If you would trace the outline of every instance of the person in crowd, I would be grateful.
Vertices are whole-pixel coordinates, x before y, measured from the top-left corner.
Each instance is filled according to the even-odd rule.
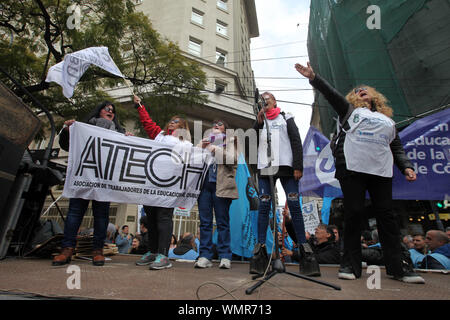
[[[140,235],[135,235],[137,236],[133,237],[131,245],[129,249],[129,254],[142,254],[146,252],[140,248],[141,239],[142,239]]]
[[[406,246],[408,250],[414,248],[414,246],[413,237],[410,235],[405,235],[402,240],[404,245]]]
[[[312,244],[312,248],[314,253],[315,258],[319,264],[340,264],[340,253],[335,241],[335,238],[333,230],[331,227],[325,224],[320,224],[315,228],[314,239],[314,244]],[[299,261],[299,257],[297,252],[293,252],[291,256],[293,261]]]
[[[71,198],[69,201],[69,207],[64,227],[64,237],[61,244],[62,250],[60,254],[54,257],[51,265],[58,266],[70,263],[76,244],[76,240],[77,232],[82,222],[82,220],[90,202],[90,200],[79,198]],[[107,229],[109,221],[109,213],[110,203],[92,200],[92,208],[94,219],[93,250],[93,264],[97,266],[103,266],[105,262],[105,258],[103,254],[103,248],[107,233]],[[133,135],[126,131],[119,123],[115,105],[108,101],[103,101],[82,121],[88,124],[100,127],[121,133],[127,135]],[[69,128],[76,121],[72,119],[64,122],[64,127],[59,136],[59,143],[61,148],[66,151],[69,151]]]
[[[178,242],[176,237],[173,233],[171,239],[170,248],[168,249],[174,249],[176,247]]]
[[[292,115],[282,112],[273,94],[267,91],[261,95],[265,101],[258,114],[253,128],[259,132],[259,137],[257,162],[259,187],[258,230],[258,242],[255,246],[252,259],[250,261],[250,273],[263,274],[267,268],[269,261],[265,244],[267,230],[269,222],[269,213],[271,209],[272,199],[271,191],[275,186],[276,180],[280,180],[286,195],[287,202],[295,231],[301,258],[299,268],[300,274],[312,276],[320,276],[319,264],[315,260],[311,247],[306,242],[303,218],[299,201],[298,181],[303,176],[303,155],[301,139],[297,126]],[[271,137],[271,144],[269,149],[267,137],[268,129]],[[270,176],[272,176],[274,185],[270,186]],[[268,149],[271,150],[270,161],[268,159]]]
[[[450,227],[447,227],[446,229],[446,233],[450,241]]]
[[[126,254],[129,252],[132,243],[133,237],[129,232],[129,226],[127,225],[123,225],[121,229],[121,234],[118,235],[115,241],[115,243],[118,248],[119,253]]]
[[[195,236],[191,233],[187,232],[183,234],[183,235],[175,248],[173,248],[169,249],[169,258],[174,259],[178,259],[195,260],[198,258],[199,254],[196,250],[195,245]]]
[[[174,208],[159,207],[153,206],[144,206],[144,210],[147,217],[148,226],[146,226],[149,231],[149,251],[135,264],[139,265],[149,265],[149,270],[159,270],[173,267],[168,257],[169,248],[173,231],[173,212]],[[163,129],[152,120],[144,105],[142,105],[140,97],[134,96],[133,99],[135,106],[139,114],[140,120],[143,127],[150,139],[167,144],[174,145],[182,145],[188,147],[192,146],[189,130],[188,122],[183,118],[179,116],[173,116]]]
[[[209,151],[213,156],[213,161],[208,170],[198,200],[198,205],[200,221],[200,248],[199,257],[194,266],[196,268],[207,268],[212,267],[213,249],[213,212],[214,212],[217,229],[216,228],[218,238],[216,248],[220,261],[219,268],[226,269],[231,269],[231,264],[232,254],[230,246],[230,233],[229,210],[232,200],[238,198],[238,191],[235,179],[237,166],[237,141],[235,137],[226,135],[226,130],[229,128],[227,123],[221,119],[214,119],[212,128],[205,133],[207,137],[200,141],[198,146]]]
[[[105,242],[111,244],[115,243],[115,233],[116,229],[114,224],[110,223],[109,223],[107,227],[107,234]]]
[[[425,269],[431,269],[450,270],[450,242],[445,232],[438,230],[431,230],[426,233],[425,241],[427,248],[432,252],[425,256],[420,265],[420,268]]]
[[[329,226],[333,231],[335,237],[335,241],[338,249],[339,249],[341,255],[342,257],[343,251],[343,240],[341,236],[340,237],[339,228],[335,225],[329,225]]]
[[[414,234],[413,237],[414,248],[409,249],[410,256],[412,261],[415,268],[419,268],[420,264],[423,260],[427,252],[425,240],[425,238],[423,234]]]
[[[352,280],[361,277],[362,264],[360,239],[361,233],[361,218],[364,214],[365,193],[368,191],[376,217],[387,274],[400,281],[411,283],[424,283],[424,279],[415,273],[410,265],[402,259],[399,230],[392,207],[392,180],[394,163],[405,176],[407,181],[416,181],[416,176],[412,164],[407,157],[395,128],[395,122],[391,119],[393,111],[387,104],[387,100],[383,95],[373,88],[368,86],[359,86],[352,89],[345,98],[327,82],[315,73],[309,63],[305,66],[297,63],[295,67],[300,74],[309,79],[310,84],[316,89],[323,94],[338,115],[340,129],[337,138],[337,144],[332,146],[333,154],[335,158],[335,176],[339,181],[344,197],[344,253],[338,274],[338,278]]]

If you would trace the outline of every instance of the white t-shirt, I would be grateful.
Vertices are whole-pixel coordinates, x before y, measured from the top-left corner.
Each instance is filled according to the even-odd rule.
[[[391,119],[383,114],[378,112],[373,112],[366,108],[356,108],[348,119],[350,130],[344,130],[346,133],[344,144],[344,153],[346,161],[346,166],[348,170],[370,174],[385,177],[393,177],[393,156],[390,148],[390,144],[395,138],[395,122]]]
[[[291,114],[285,114],[286,121],[281,113],[275,119],[267,121],[271,135],[272,167],[277,166],[288,166],[292,167],[293,163],[293,157],[290,140],[288,135],[286,119],[287,120],[293,117]],[[267,149],[268,145],[266,124],[264,122],[264,126],[259,135],[258,158],[258,169],[262,169],[267,167],[269,162],[267,156]]]

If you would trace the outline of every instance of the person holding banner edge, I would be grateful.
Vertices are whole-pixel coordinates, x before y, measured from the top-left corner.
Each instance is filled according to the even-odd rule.
[[[392,119],[392,110],[387,104],[387,99],[380,93],[372,87],[362,85],[352,89],[345,98],[327,82],[315,73],[308,62],[306,67],[300,64],[295,64],[295,68],[300,74],[309,79],[310,84],[322,93],[339,116],[340,126],[340,135],[333,152],[336,170],[335,177],[339,180],[344,197],[344,252],[338,274],[338,278],[352,280],[361,277],[361,262],[362,256],[360,244],[361,226],[360,220],[364,210],[365,194],[368,190],[375,212],[386,266],[386,272],[396,280],[411,283],[424,283],[424,279],[414,273],[409,256],[403,256],[400,241],[400,232],[392,208],[392,179],[394,162],[408,181],[416,181],[416,176],[411,163],[406,156]]]
[[[174,208],[159,207],[151,206],[144,206],[144,210],[148,220],[147,228],[149,233],[149,251],[140,258],[135,264],[139,266],[145,266],[149,265],[149,270],[157,270],[171,268],[172,265],[168,257],[173,229],[173,220],[172,220]],[[163,130],[153,121],[145,108],[141,103],[141,99],[134,94],[133,100],[135,107],[139,114],[141,122],[150,139],[161,142],[175,145],[184,144],[187,146],[192,146],[188,124],[186,120],[181,117],[177,116],[172,117]]]
[[[231,269],[231,264],[232,254],[230,246],[230,217],[229,210],[232,200],[239,197],[236,181],[235,181],[237,166],[237,141],[235,136],[230,137],[226,135],[226,129],[228,129],[228,124],[222,120],[217,119],[213,121],[213,126],[208,137],[200,141],[198,146],[211,152],[214,157],[214,161],[210,166],[206,175],[198,201],[199,214],[200,220],[200,251],[199,258],[193,267],[200,268],[207,268],[212,267],[213,250],[213,208],[215,215],[218,235],[217,250],[220,261],[219,268],[224,269]]]
[[[310,276],[320,276],[320,268],[314,257],[313,252],[306,240],[303,219],[299,199],[298,181],[302,178],[303,164],[303,156],[301,138],[293,117],[289,114],[285,115],[277,105],[275,97],[270,92],[264,92],[262,96],[266,104],[259,112],[253,128],[259,131],[258,158],[258,178],[260,194],[259,198],[258,227],[258,242],[255,246],[253,256],[250,261],[250,273],[257,274],[264,274],[269,262],[265,245],[267,228],[269,221],[269,213],[271,209],[271,189],[269,176],[273,176],[275,182],[279,177],[286,195],[287,203],[290,211],[298,245],[300,260],[299,270],[301,275]],[[267,151],[268,147],[266,126],[264,122],[265,115],[272,135],[272,166],[268,167]]]
[[[69,201],[69,208],[64,227],[64,237],[61,244],[62,248],[61,253],[55,257],[52,262],[52,266],[58,266],[70,263],[76,244],[76,236],[84,215],[88,207],[90,200],[78,198],[71,198]],[[109,211],[110,203],[92,200],[92,207],[94,219],[93,256],[93,264],[97,266],[104,266],[105,258],[103,255],[103,247],[106,239],[109,220]],[[129,135],[133,134],[124,130],[119,123],[114,104],[108,101],[103,101],[87,116],[83,122],[100,127]],[[59,136],[59,144],[63,150],[69,151],[69,127],[76,121],[73,119],[64,121],[64,127]]]

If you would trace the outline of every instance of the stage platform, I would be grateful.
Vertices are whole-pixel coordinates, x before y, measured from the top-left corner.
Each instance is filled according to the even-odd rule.
[[[342,290],[338,290],[284,274],[277,275],[249,296],[244,291],[255,282],[248,272],[249,266],[247,262],[233,262],[230,270],[218,269],[218,262],[214,262],[214,267],[207,269],[195,269],[192,262],[172,261],[173,268],[155,271],[143,266],[136,266],[135,262],[140,257],[133,255],[115,255],[102,267],[93,266],[90,261],[76,260],[69,265],[53,267],[50,259],[24,258],[11,257],[0,261],[0,294],[4,299],[9,297],[40,298],[117,299],[134,300],[240,300],[368,300],[450,300],[450,275],[439,273],[419,273],[425,279],[426,285],[408,284],[393,280],[386,276],[384,268],[381,268],[379,287],[371,289],[376,283],[368,278],[373,275],[368,273],[364,268],[362,278],[354,281],[337,279],[338,266],[321,266],[322,277],[316,278],[340,286]],[[79,289],[77,289],[73,271],[69,272],[68,266],[79,266]],[[298,265],[286,264],[286,270],[298,273]],[[76,287],[72,289],[68,289],[68,282]]]

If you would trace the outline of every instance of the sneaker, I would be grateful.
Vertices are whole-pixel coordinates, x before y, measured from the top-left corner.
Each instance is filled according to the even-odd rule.
[[[158,254],[153,254],[149,251],[143,255],[136,263],[136,265],[141,266],[143,266],[151,264],[156,259],[157,255]]]
[[[353,272],[352,268],[348,267],[340,267],[338,273],[338,278],[340,279],[351,280],[355,280],[356,278],[355,274]]]
[[[158,254],[155,260],[150,264],[149,269],[152,270],[158,270],[162,269],[171,268],[172,266],[171,262],[170,262],[169,258],[161,254]]]
[[[201,257],[195,262],[194,267],[197,268],[209,268],[213,266],[212,262],[208,259],[204,257]]]
[[[425,282],[425,280],[420,276],[414,272],[408,272],[400,276],[394,276],[393,279],[407,283],[422,284],[426,283]]]
[[[222,258],[220,262],[219,268],[224,269],[231,269],[231,261],[229,259],[223,258]]]

